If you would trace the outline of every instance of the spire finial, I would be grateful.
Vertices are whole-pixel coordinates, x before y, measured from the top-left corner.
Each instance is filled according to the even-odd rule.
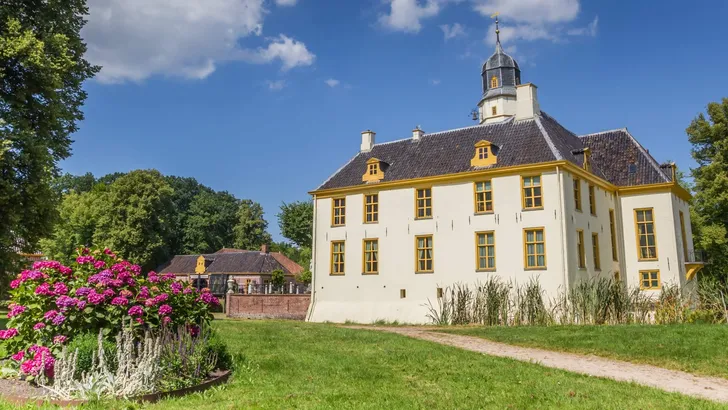
[[[491,15],[491,18],[495,18],[495,20],[496,30],[495,30],[497,38],[497,44],[500,44],[499,33],[500,33],[499,26],[499,19],[498,21],[499,12],[496,12]]]

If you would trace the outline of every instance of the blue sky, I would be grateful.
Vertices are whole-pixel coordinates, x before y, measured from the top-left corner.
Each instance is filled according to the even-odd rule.
[[[728,11],[728,2],[636,1],[520,0],[349,0],[89,0],[89,23],[82,33],[89,44],[88,59],[105,67],[97,78],[85,84],[89,97],[84,108],[86,119],[74,137],[73,156],[61,164],[64,171],[76,174],[91,172],[98,176],[117,171],[154,168],[167,175],[192,176],[205,185],[262,203],[274,237],[281,240],[275,215],[281,203],[307,199],[308,193],[357,153],[362,129],[376,130],[378,143],[408,137],[416,124],[429,133],[473,124],[468,113],[477,105],[481,93],[480,65],[495,49],[491,13],[500,10],[503,46],[520,62],[523,81],[537,84],[541,108],[577,134],[626,127],[660,161],[673,159],[684,169],[694,165],[684,130],[707,103],[728,96],[727,51],[721,44],[728,35],[723,19]]]

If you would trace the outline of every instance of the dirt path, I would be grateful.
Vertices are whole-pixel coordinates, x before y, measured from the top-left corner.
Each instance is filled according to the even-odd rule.
[[[728,380],[714,377],[698,376],[679,371],[671,370],[649,365],[637,364],[598,357],[550,351],[534,348],[520,347],[491,341],[476,337],[433,332],[422,328],[396,327],[346,326],[350,328],[384,331],[398,334],[460,348],[493,356],[505,357],[539,364],[544,366],[597,377],[609,378],[614,380],[631,382],[664,390],[715,401],[728,403]]]

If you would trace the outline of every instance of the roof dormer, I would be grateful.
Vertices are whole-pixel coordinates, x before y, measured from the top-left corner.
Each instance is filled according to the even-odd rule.
[[[386,164],[382,161],[376,158],[370,158],[366,163],[366,168],[365,172],[362,177],[362,182],[374,182],[379,181],[384,179],[384,168]]]
[[[497,147],[489,142],[490,141],[482,140],[475,144],[475,152],[474,156],[471,160],[471,167],[479,167],[493,165],[497,163]]]
[[[200,255],[197,259],[196,264],[195,273],[199,275],[200,274],[204,274],[206,271],[207,265],[206,260],[204,256]]]

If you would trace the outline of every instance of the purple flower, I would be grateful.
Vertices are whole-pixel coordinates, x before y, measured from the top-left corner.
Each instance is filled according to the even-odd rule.
[[[115,293],[112,289],[106,289],[103,291],[103,295],[108,298],[111,297],[112,297],[116,294]]]
[[[163,316],[165,316],[171,313],[172,311],[172,307],[166,304],[163,305],[158,308],[158,313]]]
[[[120,296],[112,299],[111,304],[113,305],[120,306],[124,306],[128,305],[129,301],[125,298]]]
[[[86,302],[82,300],[78,300],[77,303],[77,307],[79,310],[83,310],[86,306],[87,303]]]
[[[41,322],[39,322],[34,325],[33,330],[37,331],[42,329],[46,327],[45,323]]]
[[[160,303],[166,301],[169,297],[170,296],[166,293],[162,293],[154,298],[156,301],[156,303]]]
[[[147,286],[142,286],[140,289],[139,293],[138,295],[142,297],[147,298],[149,297],[149,290]]]
[[[83,296],[88,295],[91,291],[92,289],[88,287],[80,287],[75,291],[76,296]]]
[[[58,314],[59,312],[55,310],[50,310],[44,314],[44,319],[47,320],[51,320],[55,318]]]
[[[138,305],[131,307],[128,311],[128,315],[131,316],[141,316],[143,313],[143,307]]]
[[[66,317],[61,313],[59,313],[52,321],[53,325],[59,326],[60,325],[66,320]]]
[[[61,282],[58,282],[54,284],[53,288],[56,295],[64,295],[68,293],[68,288],[65,284]]]
[[[205,303],[209,305],[215,305],[219,304],[219,302],[217,298],[211,293],[207,292],[203,293],[201,293],[197,300],[199,301],[203,301]]]
[[[56,300],[56,305],[60,308],[66,308],[76,306],[78,302],[78,300],[74,298],[68,296],[62,295],[64,296],[59,296]]]
[[[46,296],[55,294],[51,291],[50,287],[50,283],[45,282],[36,287],[36,288],[34,292],[36,295],[46,295]]]
[[[27,309],[26,307],[21,305],[13,304],[10,308],[10,310],[7,315],[8,319],[19,315],[25,312]]]
[[[194,292],[194,288],[190,287],[186,287],[183,291],[183,294],[189,294]]]
[[[18,330],[15,328],[10,328],[6,330],[0,330],[0,340],[7,340],[17,335],[18,335]]]
[[[174,295],[178,294],[182,291],[183,287],[182,283],[178,282],[173,282],[170,286],[171,289]]]
[[[54,337],[53,342],[55,344],[62,344],[66,342],[67,341],[67,337],[62,335],[58,335]]]
[[[110,281],[114,278],[114,274],[108,269],[93,275],[88,278],[87,282],[92,284],[95,283],[99,283],[103,285],[108,285]]]
[[[99,294],[94,291],[88,294],[88,302],[93,303],[91,304],[97,305],[104,302],[105,298],[105,296],[101,294]]]

